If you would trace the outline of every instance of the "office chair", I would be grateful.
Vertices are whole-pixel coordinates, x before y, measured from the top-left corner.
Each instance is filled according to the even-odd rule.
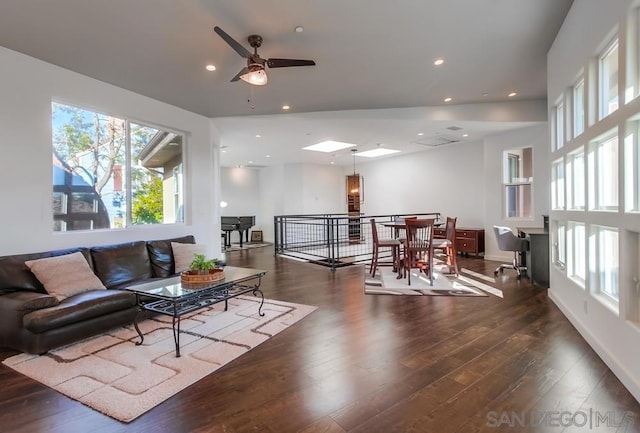
[[[520,279],[522,274],[526,274],[527,268],[521,265],[520,258],[520,254],[529,250],[529,243],[527,239],[519,237],[513,232],[511,228],[502,226],[493,226],[499,249],[503,251],[509,251],[513,252],[514,256],[512,264],[502,264],[493,272],[496,276],[504,271],[504,269],[514,269],[517,274],[517,279]]]

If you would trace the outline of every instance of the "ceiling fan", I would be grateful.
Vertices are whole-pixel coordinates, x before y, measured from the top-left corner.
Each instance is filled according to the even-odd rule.
[[[287,59],[274,58],[266,59],[261,58],[257,53],[257,49],[261,46],[263,39],[260,35],[250,35],[248,38],[249,45],[255,50],[253,54],[224,31],[216,25],[213,30],[230,46],[241,56],[247,59],[247,65],[229,81],[234,82],[240,79],[254,85],[266,85],[268,78],[265,69],[265,65],[271,68],[275,68],[301,66],[312,66],[316,64],[313,60]]]

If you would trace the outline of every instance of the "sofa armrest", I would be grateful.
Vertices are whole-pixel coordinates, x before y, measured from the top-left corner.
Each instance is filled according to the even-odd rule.
[[[8,293],[0,296],[0,314],[6,314],[10,312],[20,312],[24,314],[36,310],[55,306],[59,304],[59,301],[52,295],[23,291],[15,291],[17,292]]]
[[[0,347],[20,347],[20,342],[22,337],[26,331],[24,328],[24,316],[35,310],[39,310],[58,305],[59,301],[51,295],[25,291],[17,291],[9,293],[0,296]]]

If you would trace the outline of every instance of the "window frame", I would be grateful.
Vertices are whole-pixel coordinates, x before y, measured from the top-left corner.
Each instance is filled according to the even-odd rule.
[[[69,219],[75,223],[77,219],[72,215],[52,209],[53,233],[58,234],[72,232],[129,229],[152,225],[161,226],[184,223],[184,214],[181,220],[175,217],[173,221],[167,222],[163,210],[163,221],[150,223],[137,223],[133,221],[134,192],[140,190],[131,185],[134,167],[131,154],[133,150],[131,131],[131,125],[177,136],[180,140],[179,161],[182,172],[180,189],[183,204],[186,200],[186,184],[184,180],[186,156],[186,145],[187,133],[148,122],[117,115],[91,107],[85,106],[71,102],[52,99],[51,104],[51,117],[52,123],[51,146],[53,150],[55,160],[56,150],[56,134],[58,130],[55,125],[54,115],[56,111],[56,106],[68,107],[73,110],[77,110],[85,115],[97,116],[98,118],[113,119],[124,122],[124,127],[117,139],[124,141],[124,148],[121,162],[115,163],[112,171],[106,179],[110,183],[116,183],[116,167],[124,173],[125,182],[119,181],[119,188],[124,188],[124,194],[115,189],[113,191],[95,190],[96,197],[100,200],[101,205],[108,216],[109,226],[94,228],[92,223],[90,227],[77,229],[69,228],[64,218]],[[104,204],[106,198],[116,200],[116,195],[119,202],[124,202],[124,217],[119,225],[119,211],[108,210],[109,206]],[[74,170],[84,171],[82,177],[92,176],[85,169],[83,164],[79,162]],[[163,191],[166,187],[166,176],[160,176]],[[60,189],[54,180],[53,186],[54,196]],[[166,206],[165,193],[163,192],[163,206]],[[59,222],[61,229],[55,229]],[[171,190],[172,198],[175,192]],[[60,124],[66,125],[68,121]]]

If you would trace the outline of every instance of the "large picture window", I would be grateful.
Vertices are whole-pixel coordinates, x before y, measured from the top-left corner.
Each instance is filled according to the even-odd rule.
[[[182,134],[130,122],[126,119],[58,103],[52,103],[53,145],[53,205],[54,231],[113,229],[140,224],[163,224],[183,221],[183,192],[182,169],[183,138]]]
[[[505,218],[532,218],[532,190],[533,176],[532,169],[533,163],[532,148],[523,148],[504,151],[503,156],[503,180],[505,211]]]

